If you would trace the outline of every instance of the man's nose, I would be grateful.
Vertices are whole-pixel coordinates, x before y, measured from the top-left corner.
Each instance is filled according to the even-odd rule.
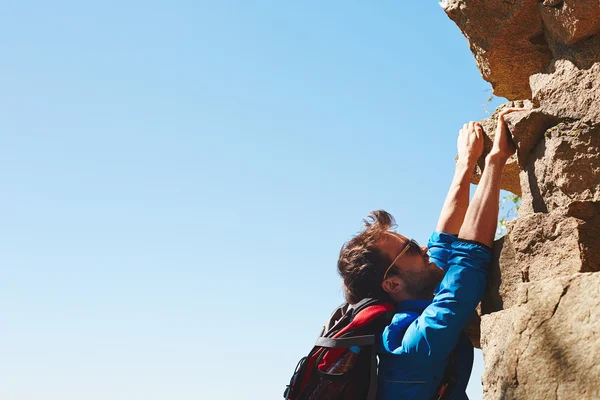
[[[428,247],[426,246],[421,246],[421,254],[423,255],[427,254],[428,250]]]

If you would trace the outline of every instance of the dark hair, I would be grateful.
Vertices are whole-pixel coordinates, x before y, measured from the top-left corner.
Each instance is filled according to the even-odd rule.
[[[343,245],[337,265],[338,271],[343,280],[346,302],[354,304],[365,298],[388,299],[388,295],[381,286],[386,269],[392,261],[375,245],[385,238],[386,233],[396,225],[393,216],[382,209],[370,213],[364,221],[364,229]]]

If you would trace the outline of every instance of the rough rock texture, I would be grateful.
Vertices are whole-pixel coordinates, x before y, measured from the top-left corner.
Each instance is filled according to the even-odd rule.
[[[566,0],[560,1],[553,5],[549,3],[547,7],[541,7],[541,14],[545,26],[557,39],[566,44],[573,44],[593,35],[600,32],[600,2],[593,0]]]
[[[548,212],[560,207],[565,206],[574,201],[600,201],[600,124],[593,125],[579,120],[575,122],[563,122],[545,132],[545,136],[539,143],[529,158],[528,163],[520,174],[522,194],[522,207],[519,211],[519,215],[523,216],[533,212]]]
[[[472,316],[464,331],[467,336],[470,340],[474,347],[479,349],[481,348],[480,337],[480,329],[481,319],[480,314],[482,313],[478,309]]]
[[[506,392],[512,377],[508,367],[508,356],[507,352],[516,352],[516,349],[507,350],[512,343],[513,320],[515,319],[516,308],[511,308],[506,310],[482,316],[481,327],[483,339],[481,343],[484,356],[484,374],[482,378],[482,382],[484,387],[484,395],[486,400],[493,399],[506,399]]]
[[[600,202],[577,202],[549,213],[537,213],[520,218],[508,224],[508,233],[495,244],[496,260],[492,266],[488,280],[488,290],[481,304],[481,313],[486,314],[509,308],[517,304],[517,290],[521,283],[537,281],[554,277],[570,275],[574,273],[600,271]]]
[[[523,107],[527,111],[512,113],[506,116],[506,121],[517,147],[517,154],[509,160],[503,174],[501,188],[523,197],[521,215],[533,212],[544,212],[565,205],[574,200],[600,200],[600,161],[597,155],[600,149],[600,62],[594,64],[587,70],[581,70],[567,60],[554,62],[552,72],[535,74],[531,78],[533,101],[514,101],[498,108],[491,117],[480,121],[486,134],[483,153],[471,182],[475,184],[479,182],[484,165],[484,160],[492,145],[498,114],[505,107]]]
[[[598,59],[586,69],[580,69],[570,61],[564,60],[555,61],[550,67],[550,71],[546,73],[541,72],[531,76],[530,83],[532,91],[532,103],[542,112],[560,119],[580,119],[587,122],[600,123],[600,53]]]
[[[509,1],[487,0],[444,0],[441,4],[449,17],[456,23],[468,40],[483,78],[492,84],[495,94],[513,100],[530,98],[529,77],[545,68],[553,58],[552,53],[543,33],[543,24],[539,4],[534,0],[515,0]]]
[[[554,60],[567,60],[571,62],[580,69],[585,70],[589,69],[592,65],[600,60],[600,32],[588,38],[582,40],[573,45],[568,45],[563,43],[558,40],[553,39],[551,34],[548,32],[546,36],[550,37],[549,45],[554,56]]]
[[[600,2],[596,0],[582,0],[546,1],[542,3],[535,0],[446,0],[441,3],[448,16],[456,23],[468,40],[478,66],[484,78],[491,83],[495,94],[511,100],[526,99],[531,98],[529,79],[531,75],[544,71],[553,60],[568,59],[581,68],[586,69],[594,62],[598,62],[600,22]]]
[[[494,260],[491,266],[488,278],[488,288],[480,304],[480,315],[488,314],[508,308],[510,303],[514,303],[510,297],[510,292],[514,291],[516,286],[520,283],[524,281],[521,269],[516,262],[517,257],[509,233],[494,243]],[[509,223],[508,228],[510,233],[511,225]],[[505,302],[507,303],[505,308]]]
[[[484,383],[484,399],[600,399],[600,12],[600,0],[444,0],[441,6],[466,36],[482,76],[492,84],[495,94],[511,100],[508,106],[525,107],[524,111],[507,115],[506,122],[517,147],[517,154],[509,160],[502,177],[501,188],[522,196],[518,220],[508,224],[508,234],[495,243],[495,260],[488,279],[488,289],[478,309],[478,315],[482,315],[480,333],[475,318],[467,329],[474,343],[481,340],[485,363]],[[502,106],[489,118],[481,121],[486,133],[485,150],[471,182],[478,183],[493,140],[497,116]]]
[[[486,367],[483,379],[484,399],[539,399],[590,400],[600,398],[600,323],[600,273],[586,273],[525,284],[520,287],[517,305],[511,309],[484,316],[482,320],[482,345]]]
[[[543,136],[545,131],[553,126],[557,124],[558,119],[553,115],[546,113],[539,109],[532,109],[530,101],[526,103],[527,112],[516,112],[506,115],[505,120],[517,147],[517,160],[521,168],[526,165],[529,155],[539,142]],[[511,170],[507,175],[513,176]]]

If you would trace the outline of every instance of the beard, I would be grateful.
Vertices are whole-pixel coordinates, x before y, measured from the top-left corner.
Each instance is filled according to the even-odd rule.
[[[445,272],[440,268],[436,266],[429,266],[425,270],[417,274],[405,274],[401,277],[405,284],[405,289],[409,296],[414,299],[431,300],[434,296],[434,292],[437,287],[445,276]]]

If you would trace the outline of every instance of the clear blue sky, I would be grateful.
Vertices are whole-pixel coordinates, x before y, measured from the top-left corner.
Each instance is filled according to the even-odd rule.
[[[309,350],[325,318],[343,299],[335,265],[340,246],[356,232],[369,211],[381,208],[391,211],[398,221],[398,231],[424,242],[434,227],[452,176],[458,130],[465,121],[482,119],[490,85],[483,81],[463,36],[435,1],[110,1],[7,2],[2,8],[0,82],[0,187],[0,304],[2,308],[0,340],[0,397],[4,400],[279,399],[297,360]]]

